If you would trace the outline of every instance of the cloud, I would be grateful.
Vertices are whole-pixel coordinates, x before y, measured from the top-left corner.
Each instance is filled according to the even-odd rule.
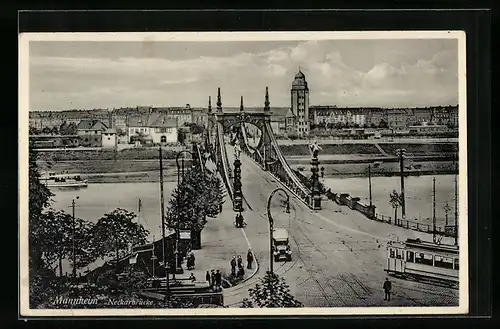
[[[305,73],[310,89],[310,104],[334,104],[340,106],[411,106],[452,103],[458,103],[457,67],[458,63],[456,46],[433,41],[417,43],[413,40],[405,48],[404,41],[393,40],[393,43],[365,41],[304,41],[253,52],[248,44],[243,50],[235,47],[231,53],[225,46],[224,54],[216,57],[216,49],[210,47],[210,55],[204,55],[203,44],[197,43],[198,56],[172,58],[152,57],[65,57],[58,55],[56,46],[52,54],[34,55],[30,57],[30,98],[31,108],[62,109],[72,107],[113,107],[151,104],[176,106],[189,103],[193,106],[205,106],[209,95],[214,98],[218,86],[222,88],[224,106],[239,106],[239,97],[243,95],[247,106],[262,106],[265,86],[270,88],[272,104],[276,106],[289,106],[291,82],[299,67]],[[120,53],[118,49],[113,49],[114,54]]]

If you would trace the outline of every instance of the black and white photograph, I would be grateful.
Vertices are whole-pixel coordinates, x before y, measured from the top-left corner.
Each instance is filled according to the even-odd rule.
[[[136,33],[21,33],[19,39],[19,188],[20,314],[24,316],[333,315],[462,314],[468,313],[467,164],[465,33],[460,31],[354,32],[174,32]]]

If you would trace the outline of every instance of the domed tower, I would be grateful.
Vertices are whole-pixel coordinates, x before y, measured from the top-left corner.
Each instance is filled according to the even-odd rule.
[[[309,122],[309,91],[307,82],[304,73],[299,69],[298,73],[296,74],[293,83],[292,81],[291,96],[291,112],[295,118],[294,123],[295,128],[295,132],[300,136],[309,134],[310,127]]]

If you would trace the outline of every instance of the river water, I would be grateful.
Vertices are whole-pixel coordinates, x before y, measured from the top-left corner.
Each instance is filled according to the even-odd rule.
[[[89,184],[87,188],[78,190],[53,190],[54,194],[52,208],[59,210],[63,210],[71,214],[71,201],[77,197],[75,211],[77,217],[95,222],[106,213],[110,212],[117,208],[123,208],[139,214],[138,220],[144,227],[150,231],[150,236],[160,237],[161,233],[160,194],[160,188],[158,183],[143,182],[145,183],[101,183]],[[433,203],[432,196],[432,176],[422,176],[418,177],[409,177],[405,179],[406,218],[417,218],[426,223],[425,218],[432,218]],[[393,209],[389,203],[389,194],[394,188],[399,192],[401,180],[397,177],[373,177],[372,182],[372,201],[376,208],[376,212],[385,215],[393,216]],[[360,197],[363,202],[369,203],[368,178],[326,178],[325,183],[333,192],[348,193],[352,196]],[[436,180],[436,216],[440,225],[444,224],[445,213],[444,208],[447,202],[452,209],[454,209],[454,175],[437,175]],[[176,183],[172,182],[164,182],[165,205],[168,206],[168,202]],[[449,215],[449,224],[454,223],[454,210],[450,210]],[[141,211],[138,212],[139,198],[142,203]]]

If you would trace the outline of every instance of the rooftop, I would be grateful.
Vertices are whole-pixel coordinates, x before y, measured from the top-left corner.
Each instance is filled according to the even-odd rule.
[[[128,126],[133,127],[147,127],[168,128],[177,127],[177,119],[173,118],[168,118],[165,113],[147,113],[149,114],[138,115],[129,117]]]

